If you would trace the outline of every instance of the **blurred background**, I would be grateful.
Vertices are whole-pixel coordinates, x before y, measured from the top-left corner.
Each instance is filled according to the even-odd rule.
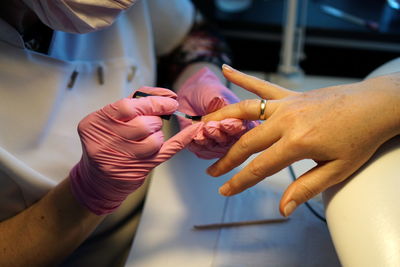
[[[297,0],[296,31],[303,31],[299,54],[297,60],[303,72],[308,75],[337,76],[341,77],[362,78],[379,66],[388,61],[400,56],[400,6],[398,0]],[[238,69],[268,73],[277,71],[280,64],[281,47],[286,20],[287,7],[294,3],[289,0],[192,0],[208,21],[218,28],[229,44],[233,53],[234,66]]]

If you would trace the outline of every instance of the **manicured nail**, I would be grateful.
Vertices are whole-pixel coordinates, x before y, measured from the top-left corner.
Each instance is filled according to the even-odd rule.
[[[220,194],[225,196],[229,196],[231,192],[231,188],[229,184],[225,184],[219,188],[219,192]]]
[[[223,64],[222,67],[223,70],[227,72],[233,72],[234,70],[232,67],[226,64]]]
[[[288,202],[284,208],[284,216],[286,217],[288,216],[296,209],[297,205],[295,201],[293,200],[292,199],[289,203]]]

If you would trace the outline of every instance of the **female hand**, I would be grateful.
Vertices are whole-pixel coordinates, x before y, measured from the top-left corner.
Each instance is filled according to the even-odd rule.
[[[141,98],[124,98],[89,115],[79,123],[78,130],[81,140],[83,151],[82,159],[73,169],[70,174],[73,194],[80,202],[95,214],[100,215],[114,211],[128,195],[142,185],[149,172],[155,167],[170,158],[188,144],[202,127],[203,123],[190,126],[165,142],[161,129],[162,121],[159,116],[173,113],[178,107],[175,94],[169,90],[160,88],[144,87],[138,90],[157,96],[152,96]]]
[[[224,66],[223,73],[227,79],[264,99],[268,99],[266,106],[266,121],[242,136],[231,148],[225,156],[209,167],[208,173],[213,176],[218,176],[228,172],[245,161],[251,154],[264,151],[220,188],[220,193],[227,196],[236,194],[246,189],[295,162],[304,159],[312,159],[318,164],[300,177],[287,188],[282,197],[280,204],[280,211],[285,216],[291,214],[297,206],[333,185],[346,179],[368,160],[381,144],[400,133],[400,74],[395,74],[374,78],[357,83],[324,88],[302,93],[291,91]],[[239,103],[227,106],[204,117],[203,121],[218,120],[229,118],[236,118],[250,120],[258,119],[260,115],[260,100],[246,100]]]
[[[190,115],[205,115],[221,108],[226,105],[239,102],[239,98],[230,90],[224,86],[216,75],[208,68],[204,67],[188,79],[178,90],[179,111],[183,112]],[[220,121],[212,121],[205,123],[203,129],[197,133],[192,142],[188,145],[188,149],[197,155],[198,157],[206,159],[219,158],[226,154],[226,153],[233,143],[237,141],[241,135],[259,123],[230,118]],[[177,118],[182,129],[193,124],[191,120],[180,117]]]

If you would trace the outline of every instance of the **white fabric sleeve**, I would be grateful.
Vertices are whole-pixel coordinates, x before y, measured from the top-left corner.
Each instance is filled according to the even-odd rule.
[[[153,26],[155,45],[157,55],[161,56],[170,52],[179,45],[190,30],[192,26],[195,14],[195,9],[191,1],[187,0],[148,0],[151,18]]]

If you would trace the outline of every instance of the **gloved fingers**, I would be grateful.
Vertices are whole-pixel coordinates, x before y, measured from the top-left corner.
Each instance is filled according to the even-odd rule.
[[[228,118],[230,119],[225,119],[221,121],[211,121],[206,123],[204,129],[204,135],[208,138],[213,140],[219,144],[224,145],[228,143],[232,143],[233,140],[236,140],[248,130],[252,129],[254,124],[238,119]]]
[[[204,134],[204,130],[203,129],[199,131],[198,132],[194,137],[192,143],[195,143],[201,146],[204,146],[210,143],[211,141],[214,145],[214,142]]]
[[[213,121],[205,123],[203,130],[198,133],[190,144],[188,149],[193,152],[201,158],[205,158],[209,159],[214,158],[219,158],[226,154],[229,149],[240,137],[247,129],[247,122],[237,119],[228,119],[221,121]]]
[[[115,121],[115,127],[113,127],[113,132],[120,136],[129,140],[141,140],[154,133],[161,130],[163,124],[162,119],[158,116],[138,116],[127,122],[123,122]]]
[[[247,127],[248,121],[244,121],[239,119],[229,118],[221,121],[220,122],[220,129],[227,134],[231,136],[233,136],[240,135],[244,133],[244,131],[248,130],[248,125]]]
[[[228,151],[230,146],[222,146],[213,142],[214,146],[211,147],[208,145],[205,146],[197,144],[193,142],[188,145],[188,147],[189,151],[193,152],[197,157],[204,159],[214,159],[223,157],[227,152]]]
[[[159,154],[158,153],[157,158],[156,160],[160,163],[166,161],[178,152],[187,146],[192,141],[194,137],[198,132],[202,130],[204,123],[200,122],[189,126],[182,130],[178,133],[166,141],[163,144]]]
[[[164,142],[164,135],[162,131],[158,131],[154,133],[141,140],[134,141],[126,140],[115,147],[125,152],[133,158],[139,159],[144,159],[156,154],[159,152]]]
[[[178,106],[178,102],[174,99],[167,97],[153,96],[144,97],[135,99],[131,98],[125,98],[118,101],[112,104],[105,106],[102,111],[112,118],[119,121],[126,122],[138,116],[143,115],[152,115],[156,116],[163,115],[167,115],[172,113],[176,110]]]
[[[144,115],[151,115],[156,116],[165,115],[169,115],[176,111],[178,107],[178,102],[174,99],[168,97],[152,96],[147,96],[149,97],[144,97],[137,99],[135,99],[137,102],[135,106],[134,105],[135,111],[137,116]]]
[[[229,139],[229,138],[226,133],[221,130],[220,123],[219,121],[213,121],[206,123],[203,129],[204,135],[206,137],[213,140],[217,143],[226,143]]]
[[[211,95],[215,95],[212,99],[211,96],[207,95],[207,97],[202,97],[203,105],[206,114],[213,112],[229,104],[240,102],[240,100],[232,91],[221,84],[219,86],[219,91],[217,86],[215,86],[214,90],[210,92]]]
[[[204,159],[211,159],[214,157],[209,157],[211,152],[212,154],[213,152],[206,149],[204,145],[201,145],[194,142],[191,142],[188,146],[188,150],[195,154],[198,157]]]
[[[154,87],[142,86],[144,87],[140,87],[137,91],[143,92],[149,94],[157,96],[169,97],[170,98],[177,99],[177,94],[175,93],[171,90],[164,88],[158,87]],[[131,99],[132,97],[134,93],[133,92],[130,96]]]
[[[180,126],[180,128],[181,130],[187,127],[188,126],[193,124],[193,121],[189,119],[178,116],[177,117],[178,122]]]
[[[219,129],[219,122],[215,122],[208,123],[208,125],[204,127],[201,131],[199,131],[193,139],[193,143],[197,144],[201,146],[207,146],[207,148],[212,150],[215,145],[224,145],[229,142],[231,141],[232,137],[229,136],[225,133]]]
[[[202,114],[200,115],[205,115],[213,112],[220,109],[228,104],[229,104],[223,97],[218,95],[212,98],[211,99],[209,95],[206,97],[201,98],[202,102],[201,100]]]
[[[217,110],[228,104],[239,102],[238,97],[233,92],[223,85],[218,77],[209,69],[206,67],[200,70],[187,80],[185,82],[178,90],[178,101],[180,104],[180,111],[191,115],[204,115]],[[194,112],[195,114],[189,114]]]

